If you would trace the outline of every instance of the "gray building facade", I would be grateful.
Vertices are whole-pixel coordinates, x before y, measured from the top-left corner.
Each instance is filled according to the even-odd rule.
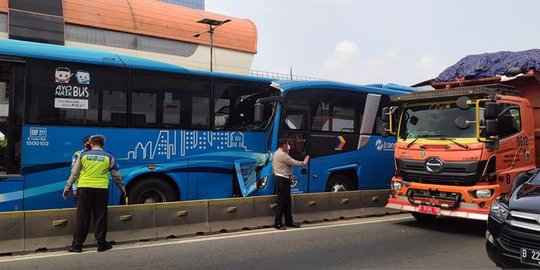
[[[157,0],[159,1],[174,4],[180,5],[195,9],[204,10],[205,10],[205,0]]]

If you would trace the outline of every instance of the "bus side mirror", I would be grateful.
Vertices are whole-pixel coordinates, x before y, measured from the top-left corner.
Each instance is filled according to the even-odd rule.
[[[383,123],[387,123],[389,122],[389,118],[390,108],[388,107],[384,107],[383,109],[382,107],[381,119]]]
[[[497,119],[488,119],[486,120],[486,124],[485,126],[486,130],[485,132],[487,137],[489,138],[493,136],[497,136],[498,134],[498,123]]]
[[[384,138],[386,138],[390,136],[390,131],[389,133],[390,128],[389,127],[389,123],[387,122],[383,122],[382,125],[383,131],[381,135]]]
[[[498,118],[498,107],[496,103],[494,102],[487,102],[486,101],[485,106],[484,118],[488,120],[490,119],[493,120]]]
[[[262,122],[263,120],[264,109],[264,105],[262,103],[258,102],[257,101],[254,105],[254,122]]]
[[[393,113],[399,108],[394,106],[393,106],[391,107],[383,107],[381,113],[381,117],[383,130],[381,135],[384,137],[387,137],[391,135],[395,135],[394,130],[394,124],[392,120],[393,118]]]

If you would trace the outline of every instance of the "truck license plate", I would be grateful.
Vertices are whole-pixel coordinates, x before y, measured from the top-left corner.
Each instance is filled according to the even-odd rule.
[[[441,208],[439,207],[429,206],[423,205],[419,205],[418,207],[418,211],[421,213],[423,213],[435,215],[440,215],[441,211]]]
[[[539,266],[540,266],[540,251],[536,250],[533,250],[525,248],[521,248],[521,262],[528,264]]]

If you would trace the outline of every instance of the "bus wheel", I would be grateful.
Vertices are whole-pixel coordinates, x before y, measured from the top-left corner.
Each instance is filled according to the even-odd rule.
[[[133,186],[129,188],[128,192],[129,204],[139,204],[154,203],[176,201],[178,200],[178,196],[175,191],[175,188],[169,184],[169,183],[162,179],[154,177],[141,179]]]
[[[328,184],[327,189],[328,192],[333,192],[350,191],[356,189],[354,184],[352,180],[346,175],[342,174],[338,174],[331,177]]]
[[[432,222],[434,219],[435,221],[436,216],[434,215],[427,214],[415,212],[411,212],[412,216],[418,221],[421,222],[426,222],[424,223]]]

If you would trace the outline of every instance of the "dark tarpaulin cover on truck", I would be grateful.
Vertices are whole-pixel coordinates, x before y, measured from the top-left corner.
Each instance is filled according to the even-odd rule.
[[[540,70],[540,49],[533,49],[529,50],[516,52],[504,51],[493,53],[487,53],[475,55],[470,55],[463,58],[460,61],[444,70],[435,80],[437,82],[447,82],[452,81],[458,78],[463,79],[468,79],[483,78],[506,75],[509,76],[514,76],[520,73],[524,73],[530,70]]]

